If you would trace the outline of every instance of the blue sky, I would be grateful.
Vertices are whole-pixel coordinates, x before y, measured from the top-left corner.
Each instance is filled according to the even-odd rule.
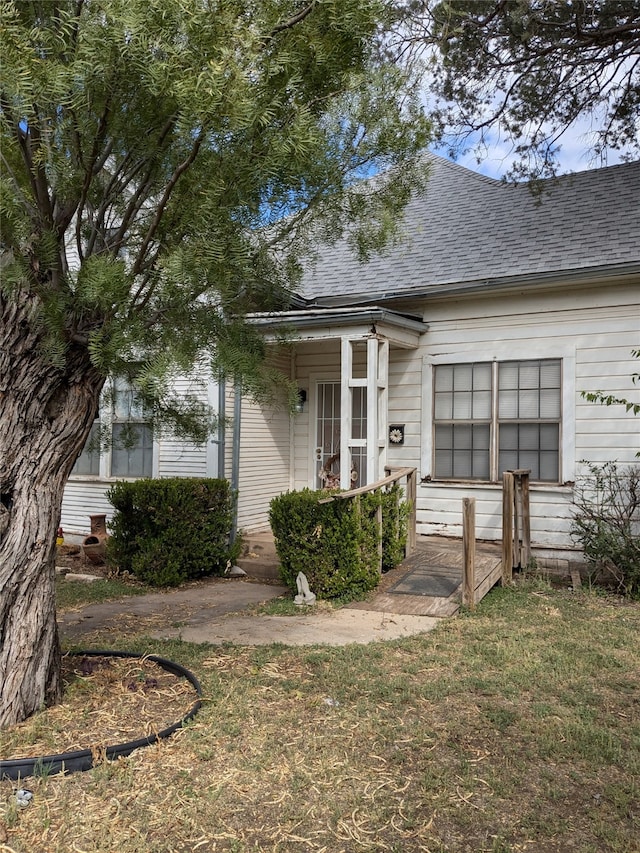
[[[560,151],[558,159],[560,165],[559,174],[588,170],[616,164],[622,162],[622,152],[611,150],[607,152],[605,163],[595,158],[589,150],[590,130],[588,120],[587,119],[567,130],[559,140]],[[478,163],[478,155],[472,150],[455,158],[455,162],[475,172],[495,178],[501,178],[509,169],[515,159],[510,141],[500,139],[498,134],[492,132],[486,135],[487,145],[480,163]],[[440,156],[446,156],[445,150],[438,150]]]

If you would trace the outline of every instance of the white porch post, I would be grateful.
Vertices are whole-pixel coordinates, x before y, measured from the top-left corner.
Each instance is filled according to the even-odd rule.
[[[352,435],[352,394],[351,387],[353,358],[351,341],[344,336],[341,340],[341,407],[340,452],[340,488],[346,490],[351,489],[351,456],[350,443]]]
[[[353,345],[356,340],[346,337],[341,338],[341,402],[340,487],[344,489],[352,488],[351,473],[352,447],[356,444],[362,447],[363,441],[354,442],[352,428],[352,393],[355,386],[366,388],[367,400],[366,458],[366,483],[361,481],[361,485],[370,484],[384,476],[384,471],[387,423],[389,342],[374,335],[366,338],[367,356],[365,379],[353,379]]]
[[[388,424],[388,380],[389,358],[389,341],[385,339],[379,339],[377,382],[377,441],[376,445],[378,457],[376,475],[376,479],[381,479],[385,474],[386,455]]]
[[[367,445],[366,451],[367,465],[367,484],[374,482],[378,479],[379,459],[379,441],[378,416],[379,412],[378,393],[379,343],[377,338],[372,337],[367,340],[367,371],[366,375],[367,405],[367,433],[366,437]]]

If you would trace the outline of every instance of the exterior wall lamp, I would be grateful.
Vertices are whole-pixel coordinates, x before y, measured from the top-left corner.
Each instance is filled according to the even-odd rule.
[[[304,405],[307,399],[307,392],[305,389],[299,388],[297,394],[297,399],[295,405],[295,409],[296,413],[302,413],[304,409]]]

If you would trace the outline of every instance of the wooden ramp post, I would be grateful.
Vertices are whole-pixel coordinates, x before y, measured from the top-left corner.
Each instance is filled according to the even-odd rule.
[[[519,494],[519,501],[521,516],[521,522],[520,526],[521,532],[520,565],[523,569],[530,565],[531,557],[531,536],[529,482],[530,469],[513,471],[518,488]]]
[[[475,498],[463,498],[463,561],[464,567],[462,604],[474,610],[476,603],[475,553]]]
[[[514,515],[514,480],[512,472],[506,471],[503,474],[502,517],[502,586],[510,584],[512,580],[513,568],[513,537]]]
[[[512,581],[513,566],[524,568],[529,564],[531,557],[531,539],[530,516],[529,481],[530,469],[519,469],[503,472],[502,542],[503,585]]]

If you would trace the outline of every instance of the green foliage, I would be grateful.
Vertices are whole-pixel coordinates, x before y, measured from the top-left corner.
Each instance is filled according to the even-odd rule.
[[[156,586],[175,586],[187,580],[223,573],[228,563],[238,557],[239,544],[229,545],[229,534],[232,523],[232,495],[227,481],[201,478],[168,478],[118,482],[108,491],[108,498],[115,509],[107,551],[108,562],[122,571],[129,571],[141,580]]]
[[[327,491],[312,491],[308,489],[283,494],[273,499],[270,505],[270,521],[281,566],[281,578],[292,590],[296,590],[296,579],[299,572],[305,573],[312,590],[319,598],[332,599],[338,598],[353,599],[374,588],[379,583],[378,549],[379,537],[376,519],[377,508],[382,504],[383,516],[383,569],[393,568],[403,559],[406,540],[406,520],[408,510],[405,503],[398,507],[399,486],[384,494],[368,494],[354,500],[348,499],[319,503],[328,497]]]
[[[389,571],[399,565],[404,560],[407,537],[407,525],[410,508],[410,503],[402,499],[402,488],[396,483],[387,491],[367,495],[361,499],[364,504],[365,510],[371,513],[375,511],[378,503],[382,504],[383,531],[382,540],[383,555],[382,566],[383,572]]]
[[[581,396],[588,401],[608,406],[616,405],[620,405],[624,406],[627,412],[632,412],[634,416],[640,414],[640,404],[632,402],[627,399],[610,394],[606,394],[602,391],[590,392],[582,391]],[[635,372],[631,376],[632,382],[636,385],[640,384],[640,373]],[[640,350],[632,350],[631,355],[635,358],[640,358]]]
[[[389,8],[384,0],[325,0],[302,7],[296,0],[235,0],[229,4],[196,0],[104,0],[25,3],[3,0],[0,39],[3,73],[0,143],[3,154],[0,195],[3,230],[3,286],[16,300],[33,293],[42,333],[41,345],[62,370],[69,347],[85,347],[102,376],[123,374],[131,360],[140,364],[136,385],[155,374],[147,389],[161,398],[174,371],[184,373],[204,355],[215,375],[224,374],[257,398],[270,393],[279,377],[267,366],[260,332],[243,321],[246,312],[283,309],[299,279],[303,259],[322,237],[350,233],[361,255],[379,249],[393,234],[411,189],[423,185],[427,175],[419,157],[431,135],[414,81],[380,50],[380,34],[388,24]],[[153,419],[196,429],[198,418],[160,400]],[[363,192],[357,179],[383,170],[386,177]]]
[[[403,59],[409,50],[422,59],[434,94],[440,97],[435,114],[443,144],[455,147],[472,146],[481,160],[493,137],[510,144],[518,160],[508,173],[515,178],[545,178],[557,170],[558,138],[581,118],[591,128],[584,148],[606,163],[607,150],[623,151],[630,160],[640,153],[639,119],[640,114],[638,52],[640,45],[640,20],[637,3],[617,0],[586,0],[582,2],[542,2],[531,0],[406,0],[398,4],[404,27],[400,40]]]
[[[296,577],[300,571],[305,574],[314,593],[320,598],[335,598],[347,595],[354,597],[374,588],[378,581],[377,558],[377,539],[374,527],[369,519],[362,519],[356,514],[355,505],[350,501],[334,501],[324,504],[318,502],[327,496],[327,491],[305,490],[287,493],[274,498],[270,505],[270,521],[281,566],[281,578],[292,590],[296,590]]]
[[[577,482],[574,500],[575,506],[571,530],[571,535],[583,549],[585,556],[595,575],[615,582],[619,590],[629,596],[637,597],[640,593],[640,467],[636,465],[620,469],[616,463],[610,462],[600,466],[588,464],[588,473]]]

